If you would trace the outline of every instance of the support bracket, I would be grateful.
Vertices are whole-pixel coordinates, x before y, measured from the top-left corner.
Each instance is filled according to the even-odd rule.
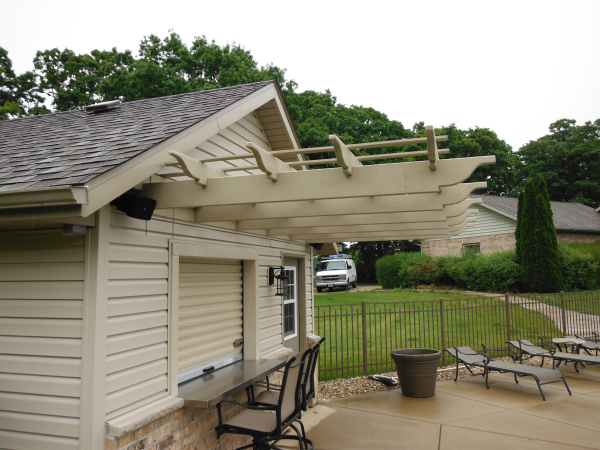
[[[207,185],[209,176],[213,178],[216,177],[222,177],[227,176],[224,172],[218,169],[208,166],[200,161],[178,152],[170,150],[169,155],[173,156],[178,162],[178,164],[186,175],[194,180],[196,184],[206,187]],[[168,164],[169,166],[176,164]]]
[[[353,167],[363,166],[362,164],[352,152],[348,148],[341,140],[337,135],[330,135],[328,139],[332,142],[338,163],[342,167],[343,173],[347,176],[351,176]]]
[[[426,131],[428,154],[429,166],[430,170],[437,170],[437,164],[439,157],[434,127],[430,125],[426,126]]]
[[[252,142],[248,142],[246,146],[253,154],[258,166],[262,172],[264,172],[269,180],[273,181],[277,181],[278,172],[285,172],[296,171],[292,167],[277,158],[267,151]]]

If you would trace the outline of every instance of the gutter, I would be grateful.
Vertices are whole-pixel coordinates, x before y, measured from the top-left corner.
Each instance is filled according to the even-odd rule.
[[[600,234],[600,229],[596,229],[568,228],[556,228],[557,233],[558,232],[566,232],[580,234]]]
[[[0,210],[5,209],[16,209],[21,208],[44,207],[79,205],[88,204],[88,186],[64,186],[62,187],[41,189],[35,190],[10,191],[0,192]]]

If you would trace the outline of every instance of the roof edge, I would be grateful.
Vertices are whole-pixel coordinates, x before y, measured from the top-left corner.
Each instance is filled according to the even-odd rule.
[[[0,210],[7,209],[12,209],[38,207],[77,205],[88,204],[88,190],[87,186],[61,186],[61,187],[32,190],[8,191],[0,192]]]
[[[481,204],[479,205],[485,207],[488,209],[506,217],[516,221],[517,217],[513,215],[499,209],[491,206],[485,203],[485,198],[481,199],[483,200]]]
[[[566,228],[562,227],[560,228],[556,228],[557,233],[558,232],[567,232],[579,234],[600,234],[600,229],[582,228]]]

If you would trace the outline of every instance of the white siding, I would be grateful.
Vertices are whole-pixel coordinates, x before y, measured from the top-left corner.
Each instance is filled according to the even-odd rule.
[[[267,285],[267,267],[282,264],[281,251],[306,252],[307,266],[311,264],[310,255],[305,246],[301,244],[180,221],[157,216],[147,223],[143,221],[130,218],[114,210],[111,214],[111,227],[109,235],[109,281],[107,381],[107,418],[111,418],[161,397],[167,394],[167,354],[168,284],[169,238],[196,243],[225,245],[256,249],[260,252],[259,340],[261,356],[283,346],[282,329],[282,299],[274,295],[276,287]],[[307,297],[312,308],[312,288],[307,278]],[[167,210],[160,212],[165,216],[173,217]]]
[[[81,375],[83,290],[85,240],[80,237],[67,237],[55,230],[47,231],[0,233],[0,447],[8,449],[78,449]]]
[[[516,226],[516,221],[498,213],[490,210],[481,205],[478,205],[479,213],[474,216],[476,219],[473,226],[466,229],[460,234],[452,237],[452,239],[457,239],[501,234],[514,233]]]

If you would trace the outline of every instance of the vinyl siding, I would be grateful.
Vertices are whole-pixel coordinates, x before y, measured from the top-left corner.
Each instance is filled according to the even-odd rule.
[[[452,237],[452,239],[457,239],[501,234],[514,233],[516,226],[516,221],[498,213],[490,210],[479,204],[479,213],[474,216],[476,219],[473,226],[466,229],[460,234]]]
[[[80,410],[84,260],[85,240],[81,237],[68,237],[55,230],[24,232],[0,232],[0,447],[7,449],[78,449]]]
[[[109,419],[167,395],[168,289],[169,240],[188,241],[192,243],[251,248],[259,251],[259,293],[260,353],[263,355],[282,347],[282,302],[280,297],[275,296],[275,286],[268,286],[267,267],[282,264],[281,251],[306,252],[307,268],[310,263],[310,254],[304,245],[280,240],[167,218],[174,215],[165,210],[148,222],[132,219],[117,211],[112,211],[109,238],[109,275],[107,377],[107,418]],[[308,295],[312,311],[312,287],[307,278]]]

